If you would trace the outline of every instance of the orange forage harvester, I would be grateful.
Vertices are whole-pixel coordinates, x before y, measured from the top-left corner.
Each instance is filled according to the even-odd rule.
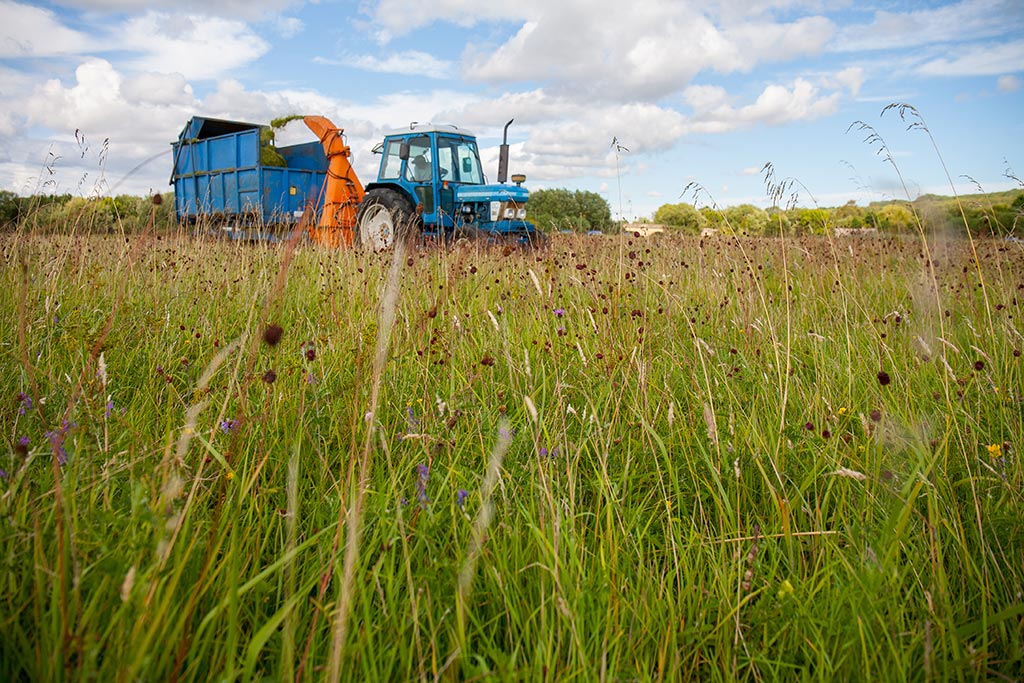
[[[357,210],[365,191],[350,162],[351,150],[344,142],[342,129],[337,127],[324,116],[306,116],[303,120],[307,127],[319,138],[328,161],[327,179],[325,183],[323,209],[318,227],[309,227],[310,238],[316,243],[327,246],[351,246],[354,240]]]

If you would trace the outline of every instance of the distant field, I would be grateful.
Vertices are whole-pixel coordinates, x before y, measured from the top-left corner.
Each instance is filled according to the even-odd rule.
[[[1021,677],[1024,652],[1024,360],[1024,248],[1020,242],[896,238],[792,239],[552,237],[550,249],[534,254],[464,245],[392,255],[199,241],[184,236],[70,237],[14,233],[0,236],[0,379],[4,444],[0,452],[0,680],[341,680],[350,681],[1009,680]]]

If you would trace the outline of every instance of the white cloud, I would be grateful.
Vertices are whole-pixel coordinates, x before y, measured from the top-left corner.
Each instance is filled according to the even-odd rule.
[[[1004,75],[997,79],[997,89],[1001,92],[1014,92],[1020,89],[1021,85],[1020,79],[1013,75]]]
[[[498,83],[546,80],[549,89],[600,99],[621,101],[630,98],[655,99],[683,89],[696,74],[706,71],[725,73],[747,71],[764,62],[782,61],[821,52],[835,29],[825,17],[805,17],[789,23],[775,22],[765,18],[719,26],[695,4],[666,0],[652,0],[631,5],[605,0],[595,3],[526,3],[524,13],[528,16],[513,35],[498,46],[484,43],[469,44],[463,56],[466,79]]]
[[[840,96],[839,92],[822,93],[817,86],[799,77],[790,86],[770,85],[765,88],[754,103],[738,108],[734,107],[722,88],[715,86],[692,86],[684,91],[683,97],[694,110],[693,117],[687,128],[690,132],[709,133],[719,133],[760,124],[767,125],[780,125],[802,120],[812,120],[836,112]]]
[[[0,0],[0,13],[4,18],[0,27],[0,58],[43,57],[73,54],[79,54],[95,46],[95,42],[86,35],[63,26],[52,11],[5,0]]]
[[[275,29],[279,36],[284,39],[288,39],[293,38],[304,31],[305,25],[303,21],[295,17],[289,17],[277,14],[272,16],[269,22]]]
[[[165,9],[175,12],[191,12],[208,16],[215,16],[236,19],[256,19],[279,12],[285,9],[303,4],[302,0],[146,0],[142,3],[138,0],[56,0],[58,5],[89,11],[133,13],[140,9],[140,5],[150,9]]]
[[[131,67],[142,71],[177,72],[189,79],[212,79],[254,60],[268,51],[270,46],[245,24],[239,21],[197,15],[149,12],[129,19],[117,30],[120,36],[118,48],[138,53],[137,57],[131,58],[128,63]]]
[[[1004,74],[1024,69],[1024,39],[999,45],[981,44],[960,50],[956,55],[950,58],[942,57],[931,60],[918,67],[918,73],[930,76],[963,76]]]
[[[454,69],[453,63],[438,59],[426,53],[419,51],[405,51],[391,54],[382,59],[371,55],[349,55],[343,58],[340,63],[361,69],[375,72],[425,76],[436,79],[445,79],[450,77]],[[331,63],[331,60],[315,59],[320,63]]]
[[[1020,0],[963,0],[953,4],[932,8],[902,12],[876,11],[871,23],[846,25],[838,34],[831,46],[836,51],[900,50],[915,46],[951,42],[961,42],[993,37],[1024,28],[1024,14],[1020,9]]]
[[[740,175],[747,176],[757,176],[760,172],[760,167],[752,166],[754,167],[745,167],[740,171]]]

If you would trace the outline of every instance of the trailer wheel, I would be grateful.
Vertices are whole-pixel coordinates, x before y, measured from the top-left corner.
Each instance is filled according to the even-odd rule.
[[[357,245],[375,251],[384,251],[392,248],[398,240],[410,239],[416,233],[416,217],[407,199],[394,190],[383,188],[369,190],[360,206],[356,218],[356,233],[355,237]]]

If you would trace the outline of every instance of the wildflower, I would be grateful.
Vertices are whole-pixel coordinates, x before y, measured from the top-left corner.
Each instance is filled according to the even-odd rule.
[[[316,349],[312,342],[308,342],[304,349],[303,353],[305,358],[309,362],[313,362],[316,358]]]
[[[788,579],[785,579],[781,584],[779,590],[777,594],[778,599],[782,599],[794,593],[794,587]]]
[[[30,444],[29,437],[22,435],[17,441],[15,445],[15,451],[18,455],[22,457],[26,457],[28,453],[28,448]]]
[[[990,457],[995,458],[1000,457],[1002,452],[1002,448],[1001,444],[992,444],[985,447]]]
[[[224,434],[228,434],[232,433],[237,425],[237,421],[233,419],[226,419],[220,422],[220,429]]]
[[[4,480],[8,479],[8,474],[6,470],[0,469],[0,479]]]
[[[17,395],[17,399],[21,404],[18,410],[18,415],[25,415],[27,411],[33,408],[32,398],[23,392],[19,392]]]
[[[457,490],[456,497],[456,503],[460,509],[464,511],[466,498],[469,496],[468,491],[461,488]]]
[[[813,423],[808,421],[804,426],[807,431],[811,431],[813,432],[815,428]]]
[[[427,484],[429,477],[429,469],[427,465],[421,463],[417,465],[417,479],[416,483],[417,497],[422,507],[425,506],[429,501],[427,494]]]
[[[234,472],[229,470],[225,475],[226,479],[230,481],[235,477]]]
[[[841,416],[846,415],[848,411],[846,407],[840,407],[837,413]]]
[[[105,407],[105,419],[109,419],[113,411],[114,405],[112,400],[108,400]]]
[[[976,360],[974,364],[974,369],[979,372],[983,370],[985,365],[984,366],[984,361],[980,360]]]
[[[553,314],[557,317],[562,318],[565,314],[565,309],[560,307],[553,310]]]
[[[878,372],[877,377],[878,381],[881,386],[886,386],[890,383],[891,379],[889,375],[886,371],[882,370]]]
[[[64,438],[66,433],[70,427],[65,426],[61,429],[50,431],[45,434],[50,443],[51,447],[57,458],[59,465],[64,466],[68,461],[68,455],[64,445]]]
[[[283,334],[283,328],[275,323],[272,323],[265,328],[263,335],[263,339],[266,344],[273,347],[278,344]]]

